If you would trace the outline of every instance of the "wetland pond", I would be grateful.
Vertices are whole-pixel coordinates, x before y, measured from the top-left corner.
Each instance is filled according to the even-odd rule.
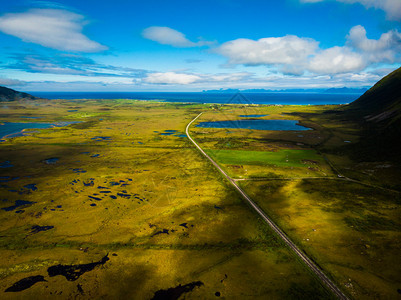
[[[265,113],[265,115],[261,114],[251,114],[249,115],[239,115],[239,117],[244,118],[259,118],[267,116]]]
[[[170,136],[172,135],[177,137],[184,138],[186,137],[186,134],[178,132],[177,130],[164,130],[164,132],[160,133],[159,134],[165,136]],[[156,132],[158,133],[158,131],[154,131]]]
[[[311,130],[311,128],[305,127],[299,124],[297,120],[261,120],[255,119],[257,120],[233,120],[223,121],[205,122],[201,122],[195,127],[210,128],[219,128],[242,129],[266,130],[283,131],[300,131]]]
[[[18,123],[10,122],[0,122],[0,137],[3,138],[15,137],[22,136],[23,134],[23,130],[28,129],[46,129],[54,127],[61,127],[76,123],[80,123],[76,121],[77,122],[63,122],[51,123],[29,122],[25,123],[25,122]]]

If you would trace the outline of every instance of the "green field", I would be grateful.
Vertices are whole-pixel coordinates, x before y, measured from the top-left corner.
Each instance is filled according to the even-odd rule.
[[[313,164],[322,163],[323,161],[322,157],[318,155],[315,150],[290,150],[286,149],[268,152],[266,151],[253,151],[231,150],[216,150],[206,149],[205,151],[219,162],[223,164],[242,165],[260,165],[264,166],[268,165],[284,167],[305,167],[308,163]]]

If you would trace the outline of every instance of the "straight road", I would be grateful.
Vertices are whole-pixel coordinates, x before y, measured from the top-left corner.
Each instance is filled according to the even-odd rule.
[[[224,175],[229,182],[234,186],[243,197],[260,216],[281,238],[310,269],[339,299],[348,300],[346,296],[320,269],[312,260],[308,258],[306,254],[301,251],[288,237],[253,201],[237,184],[236,181],[231,178],[194,140],[189,133],[189,129],[192,123],[196,121],[202,114],[201,113],[196,117],[187,125],[186,130],[186,134],[189,139],[198,149],[217,169],[220,173]]]

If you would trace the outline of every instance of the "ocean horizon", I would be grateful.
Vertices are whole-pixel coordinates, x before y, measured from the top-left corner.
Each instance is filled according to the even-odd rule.
[[[226,103],[237,104],[245,103],[279,105],[330,105],[347,104],[359,98],[360,94],[301,93],[295,92],[288,93],[282,92],[278,93],[270,92],[259,92],[235,94],[228,93],[182,92],[31,92],[33,96],[51,99],[64,99],[68,100],[89,99],[126,99],[149,100],[154,100],[168,102],[195,103],[215,103],[222,104]]]

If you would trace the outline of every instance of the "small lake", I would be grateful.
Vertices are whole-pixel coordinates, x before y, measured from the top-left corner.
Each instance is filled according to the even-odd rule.
[[[202,122],[195,126],[197,127],[208,128],[221,128],[244,129],[264,130],[285,131],[297,131],[312,130],[309,128],[299,125],[297,120],[234,120],[232,121],[224,121],[206,122]]]
[[[55,127],[61,127],[69,125],[70,124],[77,123],[79,122],[66,122],[50,123],[30,122],[24,123],[4,122],[0,122],[0,137],[4,138],[9,137],[14,137],[21,136],[23,135],[22,131],[25,129],[45,129]]]
[[[238,117],[245,118],[260,118],[268,115],[258,114],[251,114],[249,115],[241,115]]]

